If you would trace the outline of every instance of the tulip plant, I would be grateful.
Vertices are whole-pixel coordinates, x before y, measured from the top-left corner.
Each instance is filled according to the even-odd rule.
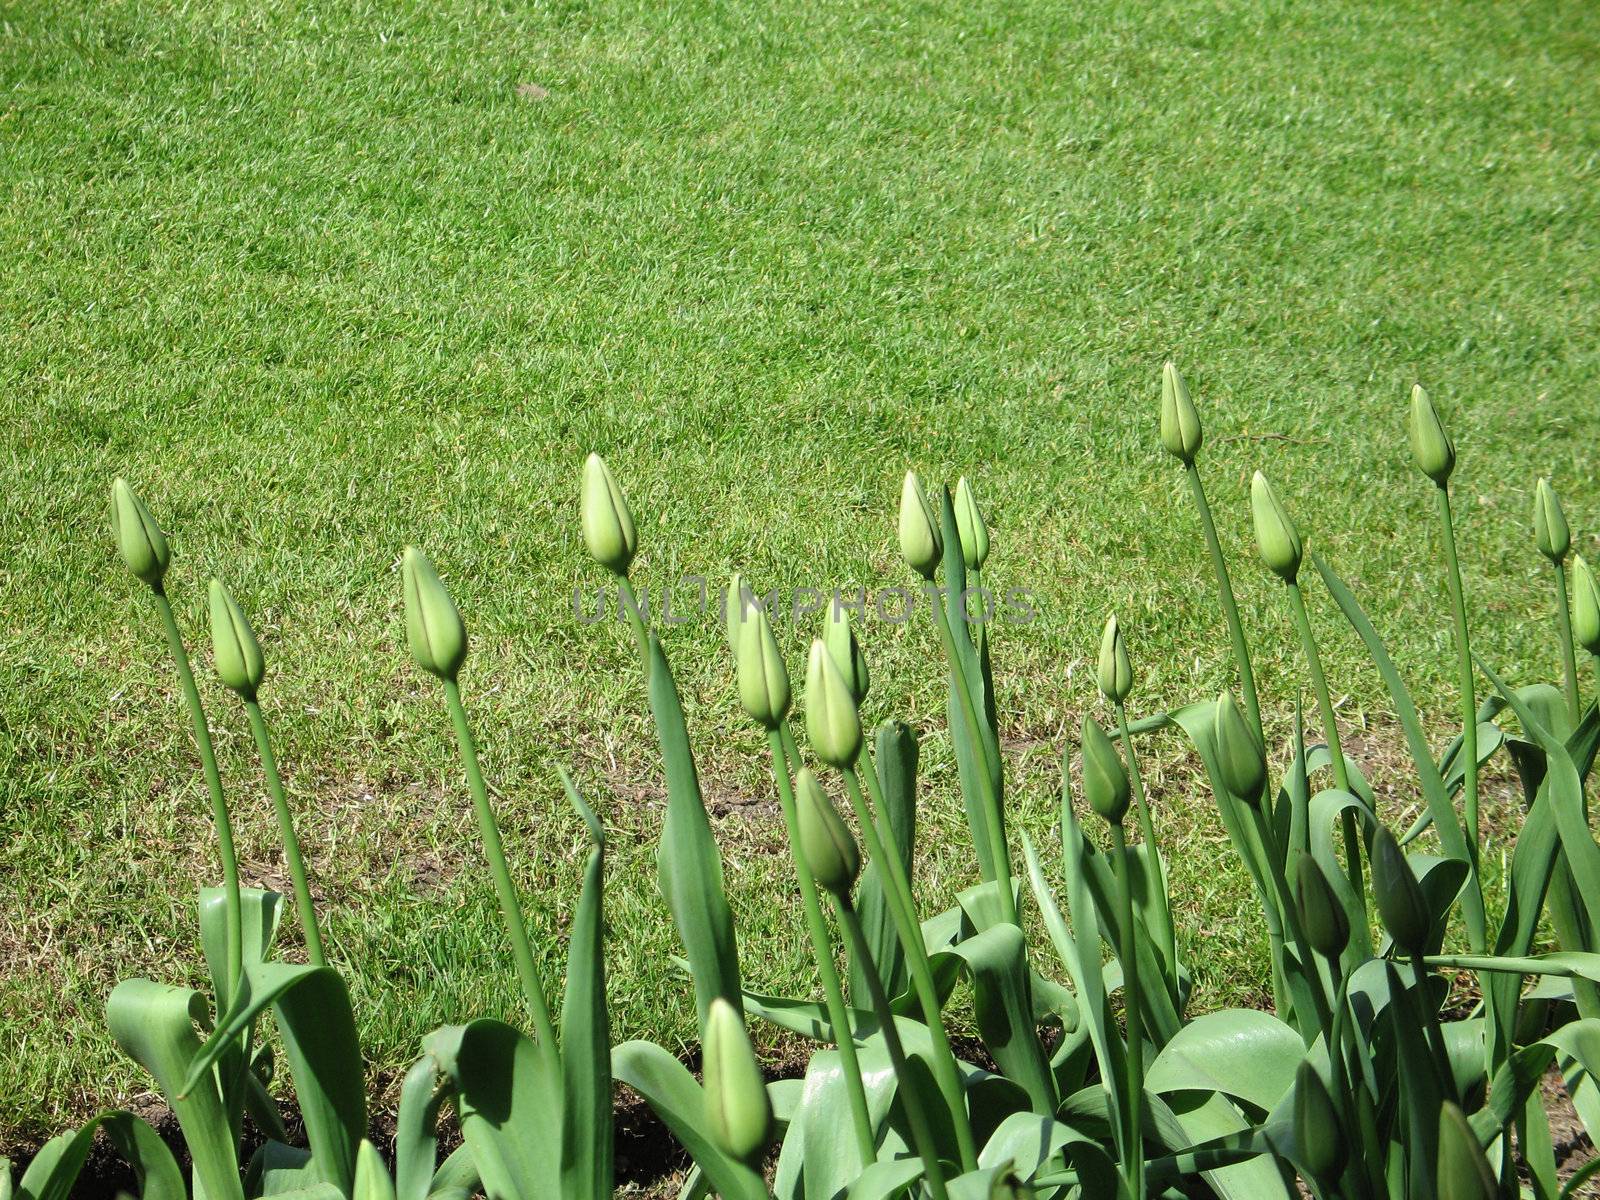
[[[1264,473],[1255,473],[1248,498],[1256,546],[1280,593],[1304,669],[1287,746],[1270,749],[1247,638],[1201,472],[1202,422],[1184,378],[1168,363],[1162,377],[1160,444],[1181,465],[1211,563],[1235,678],[1217,698],[1140,715],[1131,632],[1109,615],[1095,662],[1098,700],[1063,759],[1059,859],[1009,829],[991,629],[969,611],[994,543],[971,481],[929,490],[913,471],[903,481],[896,532],[901,559],[928,587],[975,881],[948,911],[924,915],[917,896],[918,737],[901,721],[864,722],[873,682],[861,631],[838,602],[808,631],[798,698],[782,633],[742,575],[728,585],[723,616],[739,705],[761,732],[817,978],[815,996],[774,997],[747,979],[682,704],[663,643],[633,592],[638,530],[618,481],[598,455],[584,463],[580,512],[585,547],[619,584],[668,790],[656,879],[678,936],[701,1030],[701,1075],[652,1042],[611,1043],[605,996],[602,823],[564,771],[560,783],[591,837],[558,1010],[542,977],[476,749],[460,682],[470,646],[463,617],[426,555],[409,547],[400,561],[409,654],[440,685],[526,1010],[526,1027],[488,1016],[433,1032],[403,1082],[392,1161],[368,1142],[363,1065],[347,988],[330,958],[262,707],[267,663],[244,611],[216,580],[208,593],[214,669],[244,710],[278,826],[293,899],[243,886],[207,719],[166,587],[169,545],[154,517],[122,479],[111,490],[116,547],[157,610],[191,722],[221,857],[221,887],[201,889],[199,927],[210,993],[141,979],[118,984],[107,1004],[112,1036],[154,1078],[182,1127],[182,1160],[135,1114],[113,1110],[47,1144],[16,1183],[0,1169],[0,1200],[67,1197],[98,1133],[132,1165],[144,1198],[296,1196],[356,1200],[602,1200],[612,1192],[612,1083],[640,1093],[695,1162],[684,1195],[747,1200],[978,1200],[1027,1192],[1052,1200],[1202,1196],[1230,1199],[1564,1197],[1600,1168],[1599,1158],[1562,1181],[1538,1084],[1558,1068],[1586,1130],[1600,1135],[1600,848],[1590,831],[1585,792],[1600,743],[1600,710],[1583,681],[1579,654],[1590,655],[1600,685],[1600,590],[1548,479],[1534,488],[1534,545],[1550,570],[1559,684],[1508,685],[1474,645],[1451,500],[1457,452],[1429,395],[1416,387],[1409,408],[1410,452],[1436,499],[1438,557],[1454,642],[1460,730],[1437,755],[1381,638],[1338,571],[1317,553]],[[1183,954],[1139,739],[1164,727],[1182,731],[1202,764],[1220,820],[1252,883],[1268,938],[1273,1009],[1190,1013],[1191,972]],[[1404,733],[1423,814],[1398,836],[1383,822],[1362,766],[1347,753],[1309,612],[1331,600],[1378,669]],[[1503,750],[1520,781],[1525,812],[1498,894],[1482,880],[1481,769]],[[813,1042],[803,1079],[767,1082],[746,1028],[754,1018]],[[270,1089],[273,1062],[261,1025],[270,1012],[307,1142],[292,1146]],[[982,1055],[957,1056],[949,1003],[965,987]],[[275,953],[280,917],[292,901],[305,962]],[[267,1139],[246,1162],[241,1152],[247,1114]],[[439,1161],[445,1121],[460,1129],[462,1146]],[[1448,1005],[1452,980],[1463,982],[1471,1005]]]

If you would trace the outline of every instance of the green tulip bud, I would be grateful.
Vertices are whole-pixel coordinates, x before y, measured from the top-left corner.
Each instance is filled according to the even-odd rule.
[[[1271,570],[1287,582],[1293,582],[1297,576],[1303,553],[1302,543],[1296,527],[1263,474],[1257,470],[1253,478],[1251,490],[1252,512],[1255,534],[1261,556]]]
[[[914,471],[907,471],[903,484],[898,523],[898,537],[902,556],[913,569],[931,580],[939,566],[943,548],[940,517],[933,508],[920,480]]]
[[[735,572],[731,579],[725,594],[724,611],[725,630],[730,649],[737,658],[741,641],[741,631],[749,610],[755,606],[755,599],[741,573]]]
[[[1455,449],[1427,392],[1418,384],[1412,388],[1408,431],[1413,457],[1419,469],[1441,487],[1445,486],[1455,466]]]
[[[637,535],[631,512],[615,479],[603,459],[592,452],[585,462],[581,493],[581,529],[586,548],[591,556],[619,576],[625,576],[637,549]]]
[[[964,561],[969,569],[980,568],[987,559],[989,551],[989,534],[971,486],[966,477],[962,475],[958,480],[953,505],[957,528],[962,546]]]
[[[123,478],[117,477],[111,487],[111,525],[119,553],[132,573],[153,588],[159,588],[169,564],[170,554],[166,538],[148,509]]]
[[[1081,731],[1082,784],[1085,798],[1091,809],[1109,824],[1120,826],[1128,809],[1130,792],[1129,781],[1121,759],[1107,734],[1092,717],[1084,715]]]
[[[1580,554],[1574,557],[1573,574],[1572,627],[1575,640],[1592,654],[1600,656],[1600,585],[1588,563]]]
[[[215,669],[225,685],[246,700],[254,700],[264,674],[264,660],[256,638],[244,613],[218,580],[213,578],[209,587],[209,604]]]
[[[767,729],[775,729],[783,720],[790,706],[790,680],[765,609],[755,609],[743,623],[737,658],[737,681],[742,705],[751,718]]]
[[[864,701],[869,689],[870,675],[867,662],[856,637],[847,612],[838,603],[830,603],[823,638],[825,648],[849,686],[857,705]]]
[[[1445,1101],[1440,1110],[1436,1186],[1436,1200],[1494,1200],[1500,1193],[1495,1176],[1464,1113],[1454,1102]]]
[[[1431,922],[1420,884],[1403,851],[1387,828],[1379,826],[1371,847],[1372,888],[1382,922],[1398,948],[1410,955],[1424,952],[1431,926]]]
[[[420,668],[444,680],[455,680],[467,652],[467,635],[458,610],[427,556],[415,547],[407,547],[404,553],[402,567],[407,637],[411,654]]]
[[[855,701],[848,684],[821,640],[815,640],[810,649],[807,672],[806,703],[806,722],[809,739],[816,754],[823,762],[841,769],[853,766],[859,756],[862,743],[862,731]]]
[[[394,1200],[396,1194],[393,1181],[379,1151],[369,1140],[363,1139],[358,1146],[353,1184],[349,1200]]]
[[[1254,806],[1259,804],[1266,784],[1267,774],[1264,750],[1231,693],[1225,691],[1217,698],[1213,721],[1213,734],[1220,782],[1229,793]]]
[[[1132,683],[1131,664],[1117,618],[1113,613],[1108,617],[1104,627],[1097,668],[1097,684],[1103,696],[1115,703],[1123,703],[1131,691]]]
[[[1160,435],[1163,446],[1171,454],[1186,464],[1192,463],[1202,446],[1203,435],[1198,415],[1184,380],[1173,362],[1169,361],[1163,367]]]
[[[1313,949],[1328,959],[1335,959],[1342,953],[1348,942],[1350,931],[1347,915],[1332,889],[1322,868],[1310,854],[1303,854],[1299,860],[1294,883],[1294,899],[1300,925]]]
[[[856,842],[811,769],[802,767],[795,780],[798,833],[801,852],[812,875],[819,886],[838,897],[847,898],[860,870],[860,856]]]
[[[1536,486],[1534,518],[1535,537],[1538,550],[1553,562],[1560,563],[1568,554],[1571,544],[1570,531],[1558,497],[1548,479],[1541,477]]]
[[[740,1015],[726,999],[717,996],[708,1008],[702,1043],[705,1117],[714,1144],[733,1158],[748,1163],[758,1158],[771,1139],[773,1124],[772,1109],[761,1070]]]
[[[1308,1060],[1302,1059],[1296,1071],[1293,1120],[1296,1145],[1300,1153],[1301,1164],[1310,1175],[1323,1182],[1335,1182],[1343,1170],[1347,1156],[1337,1112],[1326,1087],[1317,1071]]]

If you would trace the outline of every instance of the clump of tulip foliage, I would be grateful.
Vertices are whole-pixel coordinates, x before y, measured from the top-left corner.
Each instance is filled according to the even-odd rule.
[[[244,710],[274,804],[307,962],[284,962],[273,948],[286,897],[240,886],[226,799],[183,641],[166,594],[168,544],[154,517],[121,479],[111,490],[115,544],[157,609],[192,723],[222,859],[222,887],[201,889],[199,923],[211,994],[139,979],[119,984],[107,1004],[112,1035],[154,1078],[182,1125],[188,1171],[139,1116],[111,1111],[46,1145],[16,1185],[0,1170],[0,1196],[66,1197],[98,1131],[132,1164],[142,1197],[602,1198],[612,1191],[612,1082],[640,1092],[695,1162],[684,1195],[791,1200],[1042,1197],[1408,1198],[1570,1195],[1600,1160],[1561,1180],[1539,1082],[1558,1068],[1585,1128],[1600,1132],[1600,850],[1589,830],[1584,789],[1600,742],[1600,716],[1579,675],[1579,650],[1600,662],[1600,591],[1546,479],[1535,488],[1534,544],[1549,568],[1563,675],[1558,683],[1511,687],[1473,650],[1449,490],[1457,453],[1428,395],[1416,387],[1408,411],[1412,458],[1437,499],[1438,555],[1458,668],[1460,730],[1436,757],[1384,645],[1349,588],[1313,549],[1263,473],[1253,477],[1249,506],[1260,560],[1280,582],[1317,716],[1311,733],[1299,715],[1283,752],[1268,752],[1252,661],[1201,476],[1202,423],[1184,381],[1171,363],[1163,371],[1159,443],[1182,469],[1212,566],[1237,687],[1169,712],[1135,714],[1136,662],[1117,616],[1108,616],[1096,661],[1100,707],[1082,719],[1075,778],[1064,753],[1059,854],[1008,830],[990,631],[952,600],[980,587],[992,540],[971,483],[929,491],[913,472],[905,477],[896,532],[905,565],[930,583],[948,690],[948,717],[977,880],[948,912],[924,915],[916,896],[918,738],[903,722],[864,725],[872,672],[849,613],[833,605],[805,654],[800,719],[786,649],[748,581],[735,575],[725,596],[726,635],[741,708],[763,732],[821,995],[782,999],[749,989],[671,666],[629,583],[639,537],[621,488],[598,456],[584,464],[580,521],[587,551],[618,580],[660,746],[668,798],[658,857],[658,883],[680,938],[702,1031],[702,1078],[651,1042],[610,1043],[603,962],[603,828],[565,772],[561,783],[592,838],[558,1015],[537,968],[458,684],[469,644],[462,616],[424,553],[402,556],[407,645],[417,666],[440,683],[526,1007],[526,1028],[488,1017],[432,1033],[404,1081],[392,1160],[370,1144],[356,1031],[343,979],[329,963],[258,695],[267,667],[246,616],[218,581],[210,586],[213,665]],[[1269,941],[1273,1011],[1225,1010],[1189,1017],[1191,986],[1137,746],[1141,734],[1177,728],[1203,763],[1220,820],[1256,891]],[[1318,582],[1368,650],[1405,733],[1424,815],[1398,834],[1381,823],[1360,764],[1345,754],[1301,583]],[[1482,764],[1503,750],[1521,783],[1525,812],[1495,909],[1480,877]],[[755,1018],[815,1042],[803,1079],[766,1082],[746,1029]],[[287,1062],[307,1144],[292,1146],[268,1089],[273,1067],[256,1026],[270,1012]],[[983,1064],[956,1056],[945,1013],[957,987],[968,987]],[[268,1137],[248,1163],[239,1156],[246,1113]],[[437,1142],[448,1109],[464,1143],[440,1162]],[[1476,1001],[1446,1009],[1453,977]]]

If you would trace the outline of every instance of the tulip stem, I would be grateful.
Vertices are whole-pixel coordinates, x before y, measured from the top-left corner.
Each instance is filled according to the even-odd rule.
[[[1447,483],[1437,487],[1439,517],[1458,656],[1458,670],[1463,716],[1462,751],[1464,755],[1463,810],[1469,846],[1476,867],[1479,854],[1479,783],[1477,705],[1463,585],[1459,565],[1452,508]]]
[[[649,633],[643,617],[643,612],[627,575],[618,575],[619,596],[624,613],[635,635],[644,669],[644,674],[647,682],[650,672]]]
[[[273,804],[284,847],[285,858],[293,886],[298,914],[306,945],[308,960],[314,966],[324,966],[326,962],[323,944],[317,924],[305,868],[291,813],[260,706],[254,698],[246,698],[244,702]]]
[[[1264,746],[1264,733],[1253,671],[1230,578],[1197,466],[1191,461],[1186,464],[1186,473],[1212,564],[1232,646],[1234,660],[1238,670],[1247,713]]]
[[[1556,581],[1558,632],[1562,655],[1564,683],[1570,723],[1575,729],[1581,717],[1577,685],[1577,671],[1566,574],[1562,562],[1554,560],[1551,564]]]
[[[1003,820],[1003,812],[991,767],[985,725],[980,724],[977,709],[963,660],[958,651],[942,594],[935,594],[936,624],[952,677],[955,681],[961,715],[966,726],[974,756],[974,768],[984,792],[990,850],[1000,894],[1001,915],[1010,924],[1019,924],[1012,879],[1012,873]]]
[[[242,917],[238,866],[230,818],[203,707],[170,602],[161,583],[151,585],[191,719],[194,737],[210,796],[223,869],[226,937],[226,1003],[217,1004],[220,1011],[229,1011],[238,992],[242,966]]]
[[[867,844],[871,860],[880,864],[881,876],[891,884],[884,890],[906,955],[907,965],[933,1045],[934,1073],[950,1112],[964,1173],[976,1168],[978,1158],[960,1077],[941,1016],[938,994],[903,864],[886,846],[862,791],[856,769],[847,767],[842,770],[851,804]],[[874,978],[875,969],[864,973]]]
[[[889,1058],[900,1084],[898,1093],[905,1111],[915,1150],[922,1161],[929,1190],[935,1200],[946,1200],[946,1185],[927,1114],[921,1104],[921,1093],[912,1081],[908,1062],[888,999],[885,994],[865,935],[850,897],[846,894],[835,897],[837,912],[856,955],[866,968],[863,973]]]
[[[1165,870],[1159,851],[1140,770],[1134,748],[1123,702],[1115,701],[1114,706],[1131,782],[1135,809],[1139,821],[1141,833],[1160,894],[1156,913],[1160,926],[1157,932],[1166,955],[1168,969],[1174,969],[1177,962],[1175,934],[1170,911],[1170,901]]]
[[[501,837],[478,761],[474,739],[470,730],[456,680],[444,679],[445,694],[476,814],[480,835],[512,946],[513,957],[526,1002],[533,1018],[541,1055],[553,1068],[559,1065],[557,1040],[547,1001],[539,976],[517,894],[506,860]]]
[[[768,729],[772,767],[802,900],[805,917],[829,1016],[844,1070],[846,1087],[857,1144],[864,1167],[876,1161],[875,1137],[866,1098],[852,1029],[831,942],[827,932],[815,882],[800,841],[796,805],[790,777],[802,764],[789,762],[781,736],[776,728]]]
[[[1131,869],[1127,861],[1127,844],[1123,824],[1119,821],[1109,824],[1119,902],[1118,956],[1122,966],[1127,1049],[1126,1060],[1126,1097],[1122,1110],[1125,1122],[1123,1164],[1129,1195],[1143,1198],[1142,1108],[1144,1071],[1141,1000],[1132,893]]]
[[[1294,620],[1307,662],[1331,761],[1332,771],[1336,785],[1342,792],[1351,793],[1349,775],[1330,694],[1302,592],[1297,582],[1290,580],[1286,584]],[[1356,813],[1346,807],[1341,814],[1342,833],[1347,857],[1346,871],[1354,896],[1365,896],[1361,858],[1362,845]]]

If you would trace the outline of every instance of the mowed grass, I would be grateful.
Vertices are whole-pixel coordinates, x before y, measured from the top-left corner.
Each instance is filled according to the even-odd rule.
[[[282,884],[281,855],[241,714],[208,675],[202,585],[220,574],[254,617],[272,668],[264,693],[336,956],[351,981],[376,1082],[406,1064],[438,1023],[517,1010],[511,971],[438,692],[404,654],[397,556],[408,541],[431,552],[475,635],[464,686],[548,976],[557,979],[584,846],[553,773],[568,763],[611,827],[609,985],[615,1035],[691,1041],[692,1007],[652,868],[664,794],[627,629],[578,621],[571,594],[604,582],[577,537],[577,471],[587,450],[607,454],[641,521],[637,580],[651,588],[743,568],[761,589],[909,586],[891,524],[902,470],[976,477],[995,532],[989,580],[1032,592],[1038,619],[995,629],[1000,705],[1014,760],[1013,819],[1046,846],[1058,802],[1058,749],[1089,704],[1099,624],[1114,607],[1131,639],[1140,713],[1216,692],[1230,676],[1197,525],[1154,433],[1160,363],[1182,363],[1207,423],[1206,469],[1276,727],[1285,730],[1300,679],[1277,586],[1254,562],[1244,502],[1249,471],[1265,466],[1316,546],[1352,580],[1441,735],[1454,705],[1443,585],[1432,561],[1431,490],[1409,469],[1400,422],[1411,382],[1432,387],[1462,448],[1457,494],[1479,650],[1518,682],[1555,677],[1549,582],[1528,531],[1534,476],[1552,474],[1586,551],[1599,551],[1600,113],[1593,102],[1600,14],[1592,4],[874,4],[61,4],[25,0],[0,8],[0,470],[0,1146],[19,1146],[149,1087],[105,1035],[101,1006],[118,977],[197,980],[194,888],[218,875],[207,807],[158,624],[105,533],[109,479],[127,474],[173,535],[172,595],[197,656],[251,883]],[[754,988],[785,993],[811,986],[759,738],[740,719],[717,623],[697,614],[663,632],[687,703]],[[1149,758],[1202,1009],[1263,996],[1263,938],[1245,882],[1179,743],[1156,738]],[[901,715],[924,732],[924,908],[971,882],[931,629],[868,622],[872,719]],[[1320,588],[1309,589],[1327,663],[1354,744],[1389,764],[1397,747],[1380,683]],[[815,618],[780,630],[795,673]],[[1396,820],[1416,798],[1390,769]]]

